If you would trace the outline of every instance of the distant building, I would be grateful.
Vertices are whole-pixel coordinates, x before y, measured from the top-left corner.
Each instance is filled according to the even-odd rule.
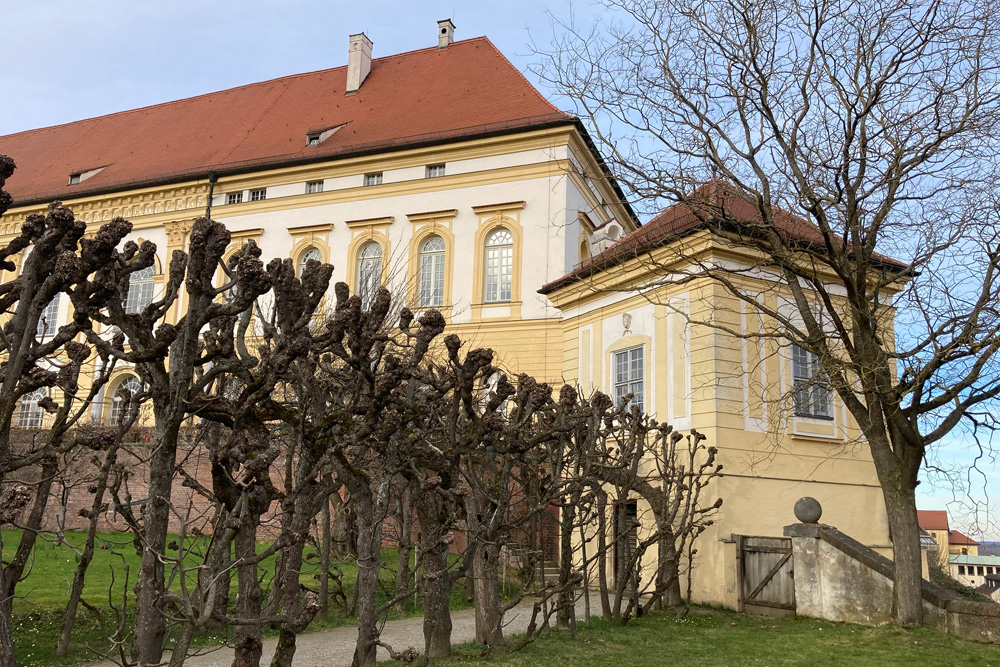
[[[977,588],[977,591],[996,602],[1000,602],[1000,574],[985,575],[985,582]]]
[[[1000,556],[986,556],[966,554],[954,554],[949,557],[949,572],[950,576],[963,584],[975,588],[987,583],[996,583],[996,577],[1000,576]]]
[[[937,544],[937,551],[941,567],[948,568],[950,555],[979,555],[979,543],[958,531],[950,529],[947,511],[943,510],[917,510],[920,528],[931,536]],[[935,549],[929,549],[928,554],[934,553]]]

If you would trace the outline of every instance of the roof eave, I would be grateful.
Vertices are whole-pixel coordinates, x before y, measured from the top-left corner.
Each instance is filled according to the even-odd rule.
[[[244,162],[200,167],[164,175],[156,178],[114,182],[97,187],[72,192],[60,191],[15,200],[12,208],[46,204],[53,201],[111,194],[127,189],[167,186],[208,177],[210,171],[218,177],[238,175],[266,169],[276,169],[360,157],[380,153],[388,153],[506,135],[521,132],[547,129],[561,126],[576,125],[578,119],[567,117],[486,131],[447,137],[443,137],[390,146],[380,146],[311,156],[280,159],[265,158]]]

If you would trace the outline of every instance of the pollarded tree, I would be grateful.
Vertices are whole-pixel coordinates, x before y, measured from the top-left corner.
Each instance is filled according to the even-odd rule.
[[[650,263],[663,285],[708,277],[771,323],[763,333],[796,344],[817,361],[817,379],[839,396],[865,436],[883,492],[894,545],[896,618],[902,624],[921,623],[920,552],[914,494],[924,454],[965,423],[974,429],[995,426],[994,411],[1000,390],[1000,211],[994,190],[1000,110],[1000,17],[994,4],[946,0],[908,0],[872,3],[859,0],[606,0],[616,20],[585,34],[566,27],[541,74],[572,100],[608,154],[614,174],[645,202],[676,202],[698,228],[709,230],[718,247],[740,249],[741,262],[708,260],[680,252],[670,261]],[[770,306],[758,296],[769,279],[789,299],[789,309]]]
[[[222,262],[232,237],[223,224],[202,217],[192,223],[188,252],[174,251],[163,293],[137,313],[128,312],[125,305],[131,275],[154,265],[156,246],[147,240],[140,247],[131,241],[97,272],[93,281],[111,295],[105,305],[90,310],[90,319],[122,333],[110,342],[91,329],[87,339],[102,352],[134,366],[150,396],[154,445],[149,462],[148,504],[141,521],[142,561],[136,583],[136,616],[132,658],[140,665],[154,665],[161,661],[166,628],[164,609],[166,544],[171,511],[171,497],[182,427],[213,377],[225,371],[232,351],[206,348],[203,334],[214,326],[233,325],[234,320],[270,288],[270,276],[264,269],[257,246],[248,243],[227,262]],[[167,322],[165,318],[184,291],[183,312],[176,323]],[[225,276],[221,285],[217,284],[220,271]]]
[[[101,227],[93,238],[84,238],[86,223],[75,219],[71,211],[57,202],[50,205],[46,215],[30,214],[16,237],[0,250],[0,269],[7,273],[0,289],[0,473],[0,483],[10,482],[12,473],[37,466],[41,473],[34,492],[19,485],[7,500],[6,513],[12,517],[29,504],[23,537],[14,555],[5,555],[0,577],[0,665],[16,665],[10,630],[11,604],[17,584],[24,575],[46,511],[52,480],[63,456],[77,448],[105,449],[116,438],[105,431],[76,428],[89,416],[89,405],[105,384],[114,368],[113,362],[95,369],[91,348],[76,339],[91,328],[90,310],[107,306],[110,295],[91,279],[113,260],[119,243],[131,230],[130,224],[118,218]],[[14,160],[0,154],[0,188],[14,172]],[[70,318],[65,325],[55,326],[59,303],[68,296]],[[0,189],[0,216],[13,202],[8,193]],[[90,375],[90,382],[81,382],[81,376]],[[16,427],[43,430],[22,431]]]

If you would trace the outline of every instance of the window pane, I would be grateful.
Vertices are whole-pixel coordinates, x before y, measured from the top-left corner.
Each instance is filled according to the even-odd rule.
[[[110,413],[110,421],[112,425],[118,425],[124,420],[128,413],[132,397],[139,393],[141,389],[141,384],[138,378],[130,377],[119,384],[113,396]]]
[[[17,417],[17,428],[41,428],[44,409],[38,404],[46,395],[46,389],[40,388],[22,397]]]
[[[832,413],[832,398],[831,393],[820,368],[818,356],[798,346],[792,345],[792,366],[794,411],[797,416],[819,417],[828,418]]]
[[[620,404],[626,395],[631,393],[633,397],[632,404],[644,411],[644,347],[638,347],[614,353],[615,378],[614,385],[614,395],[616,404]]]
[[[367,310],[370,306],[381,283],[382,265],[382,251],[378,243],[370,242],[361,249],[359,254],[357,283],[359,295],[362,299],[362,307]]]
[[[37,336],[53,335],[58,330],[58,312],[61,293],[57,293],[46,305],[37,324],[36,331]]]
[[[130,277],[129,289],[126,298],[125,308],[127,313],[132,314],[140,313],[153,299],[154,284],[153,275],[154,270],[152,266],[132,273]]]
[[[513,239],[511,234],[508,230],[501,228],[491,233],[486,242],[485,263],[486,275],[484,301],[489,302],[499,302],[510,301],[512,292],[513,250]]]
[[[421,246],[420,261],[418,306],[423,307],[440,307],[443,303],[445,246],[443,239],[437,236],[433,236],[425,241]]]
[[[301,276],[309,260],[314,260],[318,262],[322,262],[322,255],[319,249],[312,247],[303,252],[300,258],[298,275]]]

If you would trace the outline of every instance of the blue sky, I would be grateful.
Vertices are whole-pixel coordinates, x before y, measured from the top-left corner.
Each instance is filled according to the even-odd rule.
[[[589,1],[508,0],[502,3],[440,1],[402,2],[319,2],[311,0],[286,0],[279,2],[217,0],[212,2],[123,0],[0,0],[0,14],[4,19],[4,66],[0,72],[0,135],[168,101],[286,75],[345,65],[349,34],[364,31],[374,42],[374,57],[435,45],[437,19],[453,18],[457,39],[486,35],[536,85],[526,67],[535,61],[528,43],[550,44],[553,17],[586,25],[602,18],[601,8]],[[978,526],[971,520],[970,498],[1000,511],[994,498],[1000,497],[1000,483],[993,460],[979,460],[980,473],[954,475],[966,488],[969,497],[940,475],[919,486],[920,508],[949,508],[957,527],[968,528],[973,536],[1000,539],[995,520],[981,511]],[[959,436],[934,454],[941,466],[967,471],[976,451]]]
[[[522,72],[531,59],[527,45],[531,37],[547,45],[552,32],[550,16],[591,18],[599,9],[586,0],[572,6],[564,0],[510,0],[500,3],[442,1],[398,2],[376,1],[360,2],[289,0],[278,2],[217,0],[213,2],[132,0],[38,0],[0,0],[3,23],[5,64],[0,75],[0,135],[186,97],[291,74],[346,65],[348,34],[364,31],[374,42],[374,57],[437,45],[437,19],[453,18],[457,39],[487,35]]]

